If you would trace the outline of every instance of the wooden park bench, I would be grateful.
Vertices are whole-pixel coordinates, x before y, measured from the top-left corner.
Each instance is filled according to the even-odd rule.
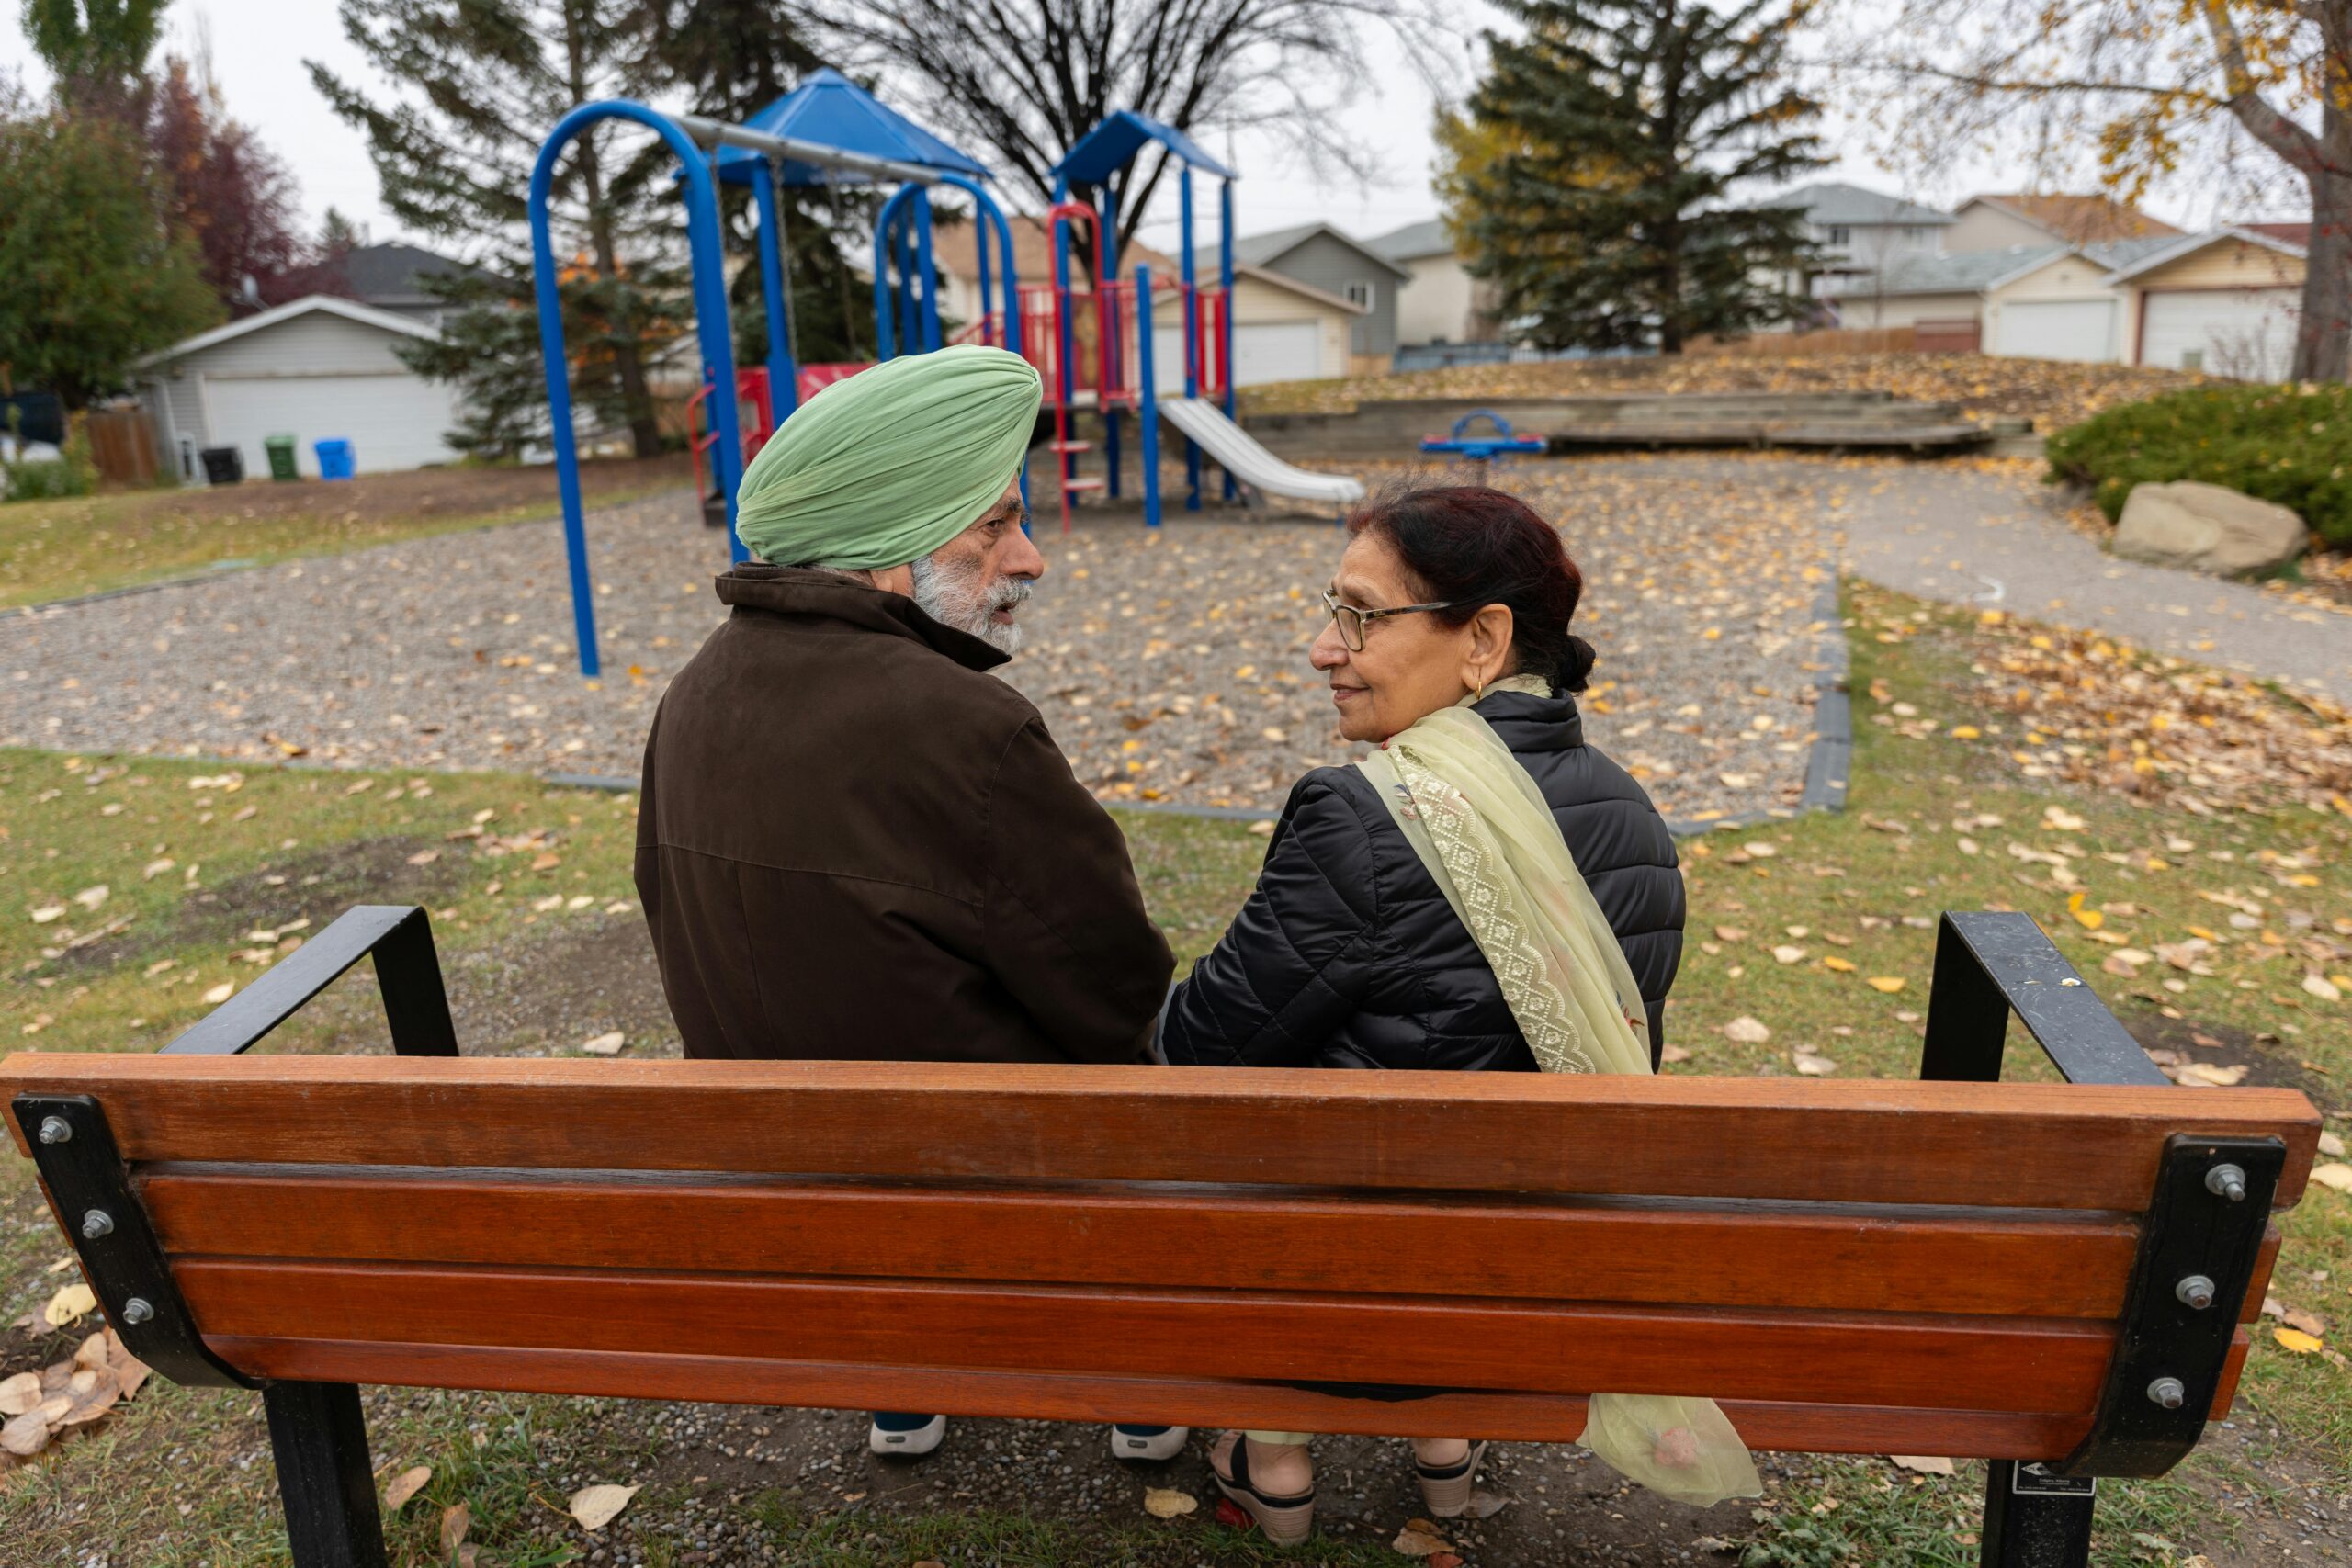
[[[2301,1194],[2319,1122],[2299,1092],[2171,1086],[2026,916],[1948,914],[1939,934],[1921,1082],[459,1057],[422,910],[355,909],[157,1055],[17,1054],[1,1066],[11,1122],[110,1320],[132,1351],[177,1382],[260,1389],[300,1568],[385,1562],[357,1384],[1548,1441],[1576,1438],[1590,1390],[1713,1395],[1755,1449],[1991,1459],[1982,1551],[1999,1568],[2086,1562],[2096,1477],[2163,1474],[2229,1406],[2278,1244],[2270,1217]],[[398,1056],[239,1055],[367,954],[373,954]],[[2012,1010],[2069,1083],[1997,1083]]]

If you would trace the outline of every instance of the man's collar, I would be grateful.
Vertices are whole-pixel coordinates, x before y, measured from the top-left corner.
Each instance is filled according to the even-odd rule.
[[[1007,662],[1010,656],[985,639],[938,622],[907,596],[880,590],[835,571],[745,562],[715,579],[718,599],[732,608],[795,616],[831,619],[917,640],[971,670],[987,671]]]

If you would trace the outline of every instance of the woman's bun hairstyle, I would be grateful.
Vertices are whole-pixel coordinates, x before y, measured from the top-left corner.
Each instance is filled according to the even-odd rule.
[[[1459,626],[1487,604],[1510,607],[1513,616],[1512,672],[1543,676],[1559,692],[1585,691],[1596,658],[1591,646],[1567,629],[1581,598],[1582,579],[1557,530],[1509,492],[1484,486],[1415,486],[1398,483],[1377,492],[1347,519],[1348,534],[1375,533],[1394,549],[1408,572],[1424,586],[1426,599],[1456,606],[1436,614],[1443,624]]]

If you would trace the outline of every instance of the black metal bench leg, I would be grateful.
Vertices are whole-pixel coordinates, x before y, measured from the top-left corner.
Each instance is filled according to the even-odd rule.
[[[2040,1465],[2023,1465],[2012,1460],[1990,1462],[1982,1537],[1982,1568],[2087,1568],[2096,1496],[2093,1481],[2053,1475]]]
[[[362,1408],[356,1385],[347,1383],[270,1382],[263,1391],[294,1568],[388,1568]]]

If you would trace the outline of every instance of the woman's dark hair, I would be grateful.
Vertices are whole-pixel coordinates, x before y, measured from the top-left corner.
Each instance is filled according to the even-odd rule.
[[[1590,646],[1567,629],[1581,597],[1582,578],[1556,530],[1511,493],[1483,486],[1399,488],[1378,493],[1350,516],[1345,526],[1351,536],[1370,532],[1385,540],[1425,591],[1420,597],[1456,605],[1435,615],[1445,625],[1460,626],[1487,604],[1504,604],[1513,613],[1513,672],[1543,676],[1559,691],[1583,692],[1596,656]]]

